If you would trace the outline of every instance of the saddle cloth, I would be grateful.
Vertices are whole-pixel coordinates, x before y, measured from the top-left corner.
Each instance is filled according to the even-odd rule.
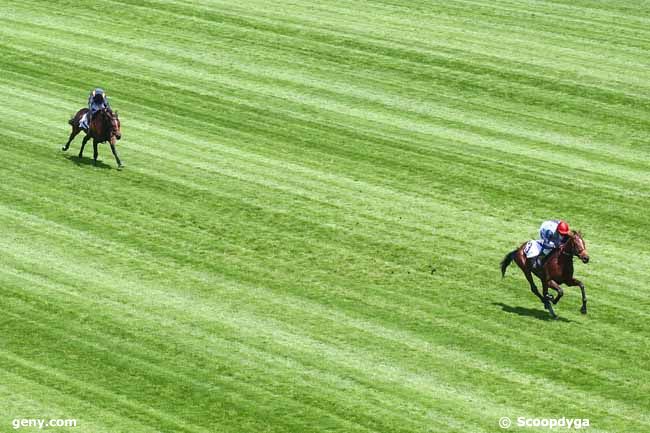
[[[544,260],[540,260],[541,257],[547,257],[552,250],[543,248],[543,244],[537,240],[529,240],[524,247],[524,252],[527,258],[537,258],[533,263],[533,268],[537,268],[540,267]]]
[[[543,251],[543,247],[541,243],[535,240],[529,240],[524,247],[524,254],[525,252],[527,258],[531,258],[539,256],[542,252]]]
[[[79,127],[83,129],[87,129],[88,127],[88,112],[87,112],[83,114],[79,121]]]
[[[536,257],[540,255],[547,256],[554,249],[550,248],[544,249],[544,245],[539,241],[533,240],[529,240],[524,247],[524,254],[526,254],[526,258],[532,259],[530,258]]]

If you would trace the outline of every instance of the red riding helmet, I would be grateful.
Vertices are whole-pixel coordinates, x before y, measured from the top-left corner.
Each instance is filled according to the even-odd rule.
[[[570,231],[569,226],[565,221],[560,221],[557,227],[557,232],[561,234],[561,235],[565,235],[569,234]]]

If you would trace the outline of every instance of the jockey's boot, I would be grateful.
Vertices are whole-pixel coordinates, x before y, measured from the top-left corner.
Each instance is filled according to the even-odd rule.
[[[87,113],[86,122],[86,129],[89,133],[90,130],[91,120],[91,113],[90,109]]]

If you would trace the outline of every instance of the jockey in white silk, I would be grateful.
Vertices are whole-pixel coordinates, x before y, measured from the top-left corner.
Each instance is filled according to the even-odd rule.
[[[564,221],[560,220],[549,220],[542,223],[539,230],[540,240],[532,240],[527,243],[524,249],[529,265],[540,264],[536,259],[540,256],[544,257],[549,255],[554,249],[558,248],[565,242],[570,231],[568,224]]]

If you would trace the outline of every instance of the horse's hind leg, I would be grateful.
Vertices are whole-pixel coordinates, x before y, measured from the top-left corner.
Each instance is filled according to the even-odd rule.
[[[560,285],[553,280],[548,281],[550,287],[552,288],[557,292],[557,296],[552,300],[553,304],[557,304],[562,297],[564,295],[563,290]]]
[[[534,282],[533,276],[531,272],[526,266],[525,263],[522,268],[524,272],[524,274],[526,278],[529,283],[531,292],[538,297],[543,304],[545,303],[545,299],[539,291],[537,287]]]
[[[551,303],[552,296],[549,296],[548,289],[548,283],[543,281],[543,301],[545,309],[547,309],[553,319],[557,319],[557,315],[555,313]]]
[[[574,286],[578,285],[580,287],[582,295],[582,305],[581,310],[580,310],[582,314],[587,314],[587,299],[584,284],[579,280],[573,278],[566,284],[570,286]]]
[[[542,303],[544,303],[544,297],[540,293],[537,287],[534,282],[533,277],[531,272],[526,270],[527,271],[524,271],[525,276],[529,283],[531,292],[539,298]]]
[[[540,293],[534,281],[533,276],[529,267],[528,268],[528,263],[520,248],[520,250],[518,250],[514,260],[523,272],[530,286],[531,292],[539,298],[542,303],[544,303],[544,299]]]
[[[118,165],[118,168],[122,168],[123,166],[121,161],[116,150],[116,148],[114,144],[110,144],[111,150],[115,158]]]
[[[66,144],[62,147],[62,151],[67,151],[69,148],[71,142],[78,134],[78,133],[82,130],[76,127],[73,127],[72,131]]]
[[[86,135],[83,139],[82,143],[78,156],[80,159],[84,156],[83,155],[84,148],[87,142],[90,138],[90,135]]]

